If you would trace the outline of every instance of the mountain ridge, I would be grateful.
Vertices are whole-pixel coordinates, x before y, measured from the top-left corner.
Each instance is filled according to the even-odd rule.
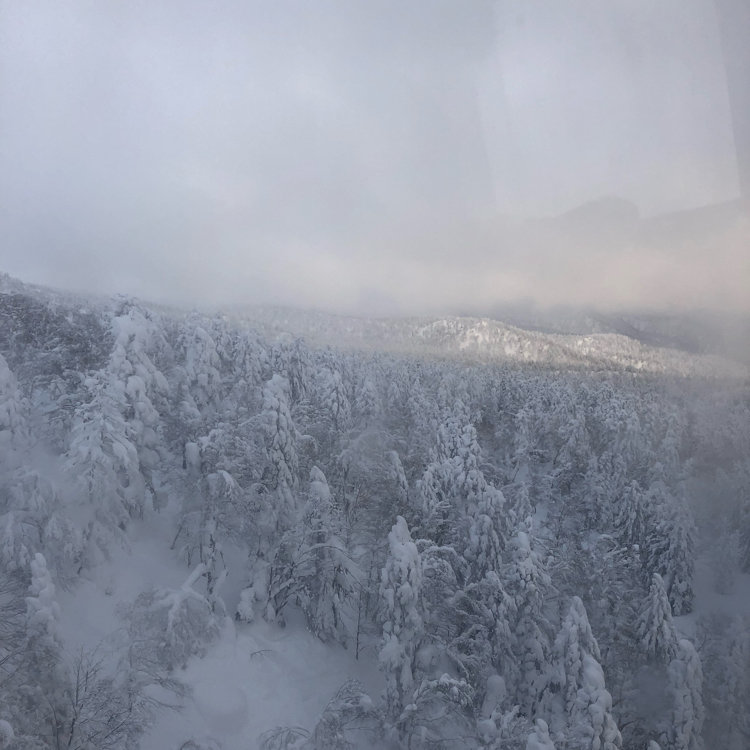
[[[302,338],[316,346],[454,358],[483,363],[510,363],[572,369],[614,369],[648,373],[667,373],[706,377],[747,378],[750,371],[745,363],[714,352],[691,351],[689,347],[681,348],[666,336],[656,337],[638,330],[639,318],[620,317],[622,331],[606,316],[589,312],[578,332],[562,319],[558,331],[552,330],[550,315],[537,321],[547,321],[547,326],[516,325],[519,316],[508,315],[506,321],[487,316],[450,315],[444,316],[376,317],[349,315],[264,305],[211,309],[212,314],[275,337],[289,335]],[[110,297],[65,291],[29,284],[2,273],[0,277],[0,295],[20,294],[46,300],[57,306],[79,307],[83,304],[104,312],[128,297]],[[177,317],[189,315],[191,310],[138,300],[143,307]],[[652,344],[643,338],[659,341]]]

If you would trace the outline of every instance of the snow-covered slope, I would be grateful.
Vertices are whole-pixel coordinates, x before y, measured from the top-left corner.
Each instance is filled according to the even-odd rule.
[[[204,657],[192,659],[173,675],[186,689],[184,696],[154,694],[176,708],[156,711],[155,720],[140,739],[140,750],[188,749],[217,750],[254,750],[263,737],[277,729],[288,728],[303,738],[315,724],[326,706],[346,680],[358,680],[369,693],[376,696],[382,691],[382,678],[372,651],[364,652],[356,660],[353,653],[337,645],[325,645],[308,630],[300,613],[292,610],[283,629],[261,620],[251,624],[238,623],[228,616],[223,619],[217,639],[208,645]],[[128,548],[114,547],[110,558],[82,578],[74,589],[60,593],[60,632],[67,652],[73,656],[82,650],[95,652],[114,664],[123,657],[129,645],[123,618],[140,592],[149,588],[174,589],[182,584],[187,571],[168,549],[180,509],[175,505],[156,513],[152,511],[130,528]],[[229,610],[235,607],[240,577],[234,569],[221,592]]]
[[[649,346],[634,337],[614,333],[566,334],[523,329],[494,319],[469,317],[419,318],[372,318],[336,315],[285,308],[257,307],[233,312],[232,316],[273,335],[291,333],[318,345],[407,353],[416,355],[460,358],[468,361],[517,363],[564,369],[625,370],[640,372],[741,378],[747,376],[748,368],[743,364],[718,355],[699,354],[672,347]]]

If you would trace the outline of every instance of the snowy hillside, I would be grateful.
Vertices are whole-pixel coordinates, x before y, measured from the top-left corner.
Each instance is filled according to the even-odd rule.
[[[750,373],[744,350],[731,350],[722,356],[700,352],[701,347],[684,331],[688,328],[709,335],[704,329],[707,322],[686,316],[678,317],[631,315],[612,316],[579,314],[566,318],[564,313],[553,319],[551,313],[532,316],[505,311],[509,320],[517,319],[527,324],[526,328],[489,318],[466,317],[424,318],[370,318],[296,309],[257,306],[214,311],[216,316],[260,332],[271,338],[287,335],[301,337],[313,345],[368,351],[380,351],[406,355],[457,358],[469,362],[530,364],[558,369],[611,370],[673,374],[702,377],[744,378]],[[24,284],[6,275],[0,275],[0,289],[3,293],[28,295],[53,306],[75,307],[77,298],[69,293]],[[89,296],[85,301],[88,309],[111,310],[112,301]],[[178,318],[185,314],[180,310],[154,307]],[[553,332],[553,320],[561,332]]]
[[[158,308],[125,298],[101,300],[28,287],[4,277],[0,292],[0,745],[15,750],[214,750],[459,749],[746,750],[750,733],[750,394],[746,369],[726,360],[649,347],[619,335],[571,336],[530,332],[486,319],[379,320],[265,309],[211,315]]]
[[[611,333],[561,334],[523,329],[487,318],[456,317],[432,319],[367,318],[342,316],[280,308],[251,308],[240,312],[234,311],[232,317],[273,335],[291,333],[317,344],[424,356],[457,357],[469,362],[488,362],[530,364],[555,368],[621,370],[702,376],[745,377],[748,372],[747,366],[730,358],[690,352],[671,346],[661,348],[644,344],[637,337]]]

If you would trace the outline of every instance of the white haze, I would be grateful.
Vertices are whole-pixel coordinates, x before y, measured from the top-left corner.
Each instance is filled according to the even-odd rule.
[[[732,200],[738,191],[726,88],[715,17],[710,0],[477,2],[323,2],[0,3],[0,268],[25,280],[94,291],[131,293],[156,300],[193,304],[275,303],[350,311],[387,313],[485,309],[509,301],[614,307],[749,309],[748,222],[741,214],[698,218],[699,231],[655,231],[644,217]],[[553,222],[532,218],[562,214],[586,202],[589,208]]]

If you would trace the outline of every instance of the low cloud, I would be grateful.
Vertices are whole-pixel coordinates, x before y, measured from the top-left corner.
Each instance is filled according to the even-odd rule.
[[[679,28],[672,28],[667,3],[580,3],[579,12],[561,12],[559,2],[478,2],[462,7],[453,2],[303,3],[284,1],[208,5],[199,2],[102,4],[41,2],[6,6],[0,40],[0,208],[2,269],[31,281],[189,304],[277,303],[361,312],[406,313],[488,309],[507,300],[530,299],[542,305],[748,307],[747,222],[736,212],[706,230],[702,238],[648,235],[649,215],[731,200],[738,190],[717,33],[704,2],[686,1]],[[583,215],[566,212],[584,203]]]

